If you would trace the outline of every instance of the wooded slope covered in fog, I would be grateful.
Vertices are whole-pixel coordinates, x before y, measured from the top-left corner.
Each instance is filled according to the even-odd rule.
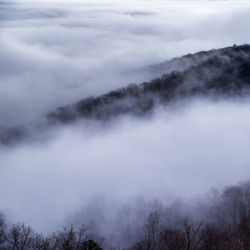
[[[46,115],[45,129],[55,123],[71,123],[80,119],[92,119],[105,120],[125,114],[131,114],[137,116],[143,116],[147,114],[159,105],[167,105],[173,102],[196,97],[222,99],[229,98],[244,97],[249,95],[250,77],[250,45],[244,45],[240,46],[235,46],[222,49],[205,52],[200,52],[193,55],[190,54],[180,58],[176,58],[168,62],[162,64],[149,67],[148,70],[153,70],[155,74],[164,71],[168,72],[150,81],[139,84],[130,84],[129,86],[115,90],[101,96],[87,98],[66,106],[60,107],[57,110]],[[7,129],[3,129],[0,135],[1,143],[9,143],[17,141],[29,134],[29,130],[33,127],[26,126]],[[39,133],[39,130],[35,132]]]

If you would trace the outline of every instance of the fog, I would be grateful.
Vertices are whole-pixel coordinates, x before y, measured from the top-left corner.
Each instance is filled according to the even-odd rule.
[[[65,220],[68,214],[73,214],[89,204],[96,197],[107,201],[107,216],[114,212],[117,206],[138,197],[148,200],[158,199],[167,205],[179,198],[187,202],[198,197],[204,197],[213,188],[220,189],[249,179],[250,120],[249,115],[250,102],[246,100],[226,100],[214,101],[195,98],[191,100],[180,101],[167,107],[158,106],[151,116],[142,118],[126,116],[106,122],[83,120],[69,126],[52,128],[46,135],[46,140],[41,142],[35,141],[0,149],[0,208],[11,221],[23,221],[41,232],[50,232],[57,229]],[[11,4],[0,3],[0,128],[25,124],[39,119],[45,114],[62,105],[70,104],[91,95],[95,96],[126,85],[132,82],[139,83],[154,76],[146,72],[147,66],[163,62],[174,57],[194,52],[249,42],[250,34],[248,30],[250,3],[246,1],[111,1],[47,1],[39,0],[35,4],[31,1],[16,1]]]
[[[150,75],[128,73],[152,64],[159,63],[173,57],[202,50],[222,47],[234,44],[240,44],[249,42],[248,22],[249,12],[249,3],[244,1],[239,3],[235,1],[169,1],[96,1],[83,2],[77,1],[69,2],[63,1],[40,1],[35,4],[30,1],[16,1],[16,4],[1,4],[0,15],[1,20],[0,29],[0,63],[1,69],[0,114],[2,126],[17,125],[30,120],[34,120],[58,105],[67,104],[87,96],[100,94],[117,87],[123,86],[131,82],[137,82],[150,79]]]
[[[19,220],[23,220],[40,230],[49,230],[62,221],[68,212],[72,212],[84,205],[87,200],[96,197],[103,197],[109,200],[124,200],[137,196],[144,196],[148,199],[158,199],[168,202],[178,197],[185,200],[204,195],[212,188],[221,188],[227,185],[235,184],[249,178],[249,151],[250,121],[248,117],[250,103],[237,103],[225,102],[213,103],[197,100],[182,107],[158,110],[153,117],[142,120],[128,117],[108,125],[85,124],[81,123],[69,128],[58,131],[52,141],[42,144],[37,143],[3,151],[0,158],[1,172],[0,183],[1,197],[1,209],[11,216],[15,216]]]

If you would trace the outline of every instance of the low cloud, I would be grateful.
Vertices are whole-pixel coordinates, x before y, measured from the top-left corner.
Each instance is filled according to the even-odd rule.
[[[1,208],[8,214],[25,221],[39,230],[53,230],[55,225],[63,221],[66,213],[80,209],[89,199],[100,196],[109,199],[125,200],[137,196],[155,199],[168,200],[178,196],[184,200],[206,194],[210,188],[234,184],[249,178],[248,168],[249,164],[248,149],[250,145],[247,139],[250,134],[250,122],[248,118],[249,103],[238,103],[224,102],[214,103],[197,100],[183,108],[177,107],[166,110],[157,111],[153,118],[139,120],[135,118],[125,118],[107,127],[94,123],[88,124],[82,123],[66,129],[59,130],[53,140],[44,144],[23,145],[15,149],[11,149],[1,152],[0,162],[1,168],[0,186],[1,194]]]
[[[187,200],[204,194],[212,187],[220,188],[249,179],[249,143],[250,127],[249,112],[250,104],[246,101],[224,101],[218,102],[194,100],[165,108],[159,107],[152,117],[142,119],[127,117],[106,124],[83,121],[66,128],[57,128],[49,132],[48,141],[41,143],[34,142],[0,150],[0,186],[1,204],[0,208],[14,221],[25,221],[39,231],[47,232],[55,229],[64,219],[67,213],[77,211],[93,197],[101,197],[119,202],[138,196],[166,201],[173,200],[177,197]],[[90,95],[98,95],[133,82],[139,82],[151,79],[151,74],[146,74],[144,68],[183,54],[248,42],[250,37],[247,25],[249,17],[250,4],[246,2],[225,1],[175,1],[167,2],[151,1],[99,1],[84,2],[44,1],[37,2],[19,1],[11,5],[1,2],[0,19],[0,127],[8,127],[24,124],[37,119],[61,105],[69,104]]]

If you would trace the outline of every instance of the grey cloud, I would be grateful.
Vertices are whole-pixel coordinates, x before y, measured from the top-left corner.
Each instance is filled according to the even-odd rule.
[[[173,109],[158,111],[153,119],[143,120],[125,118],[117,123],[106,127],[92,123],[88,125],[83,123],[67,129],[59,130],[53,140],[45,144],[31,144],[1,152],[0,162],[1,166],[1,208],[8,213],[16,215],[19,220],[23,220],[40,230],[53,230],[55,225],[62,221],[67,211],[74,211],[79,208],[92,197],[99,196],[121,200],[138,195],[145,196],[149,199],[157,198],[164,201],[165,193],[169,193],[173,196],[186,199],[205,194],[211,188],[234,184],[249,178],[248,139],[250,131],[248,115],[249,103],[233,103],[229,102],[213,103],[197,100],[183,109]],[[44,216],[49,219],[49,223],[44,222]],[[8,196],[3,195],[7,190]]]

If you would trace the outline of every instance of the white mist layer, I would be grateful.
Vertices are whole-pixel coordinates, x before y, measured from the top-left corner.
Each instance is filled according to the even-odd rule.
[[[113,0],[97,1],[76,1],[52,0],[26,1],[15,1],[17,5],[1,5],[0,12],[1,23],[0,28],[0,126],[18,125],[37,118],[60,105],[67,104],[90,95],[96,95],[101,94],[109,90],[123,86],[131,82],[137,82],[150,79],[149,75],[145,76],[140,74],[130,75],[128,72],[153,64],[168,60],[172,57],[194,52],[250,42],[249,24],[250,1],[143,1],[132,0],[120,1]]]
[[[96,123],[86,124],[82,123],[66,129],[60,129],[57,133],[55,138],[44,144],[35,144],[25,145],[0,152],[0,193],[1,199],[0,210],[4,211],[11,219],[18,221],[24,221],[40,231],[46,232],[54,230],[65,219],[65,215],[69,212],[73,214],[95,197],[101,197],[108,200],[116,200],[117,203],[124,202],[132,197],[141,196],[147,199],[160,199],[165,203],[176,198],[188,199],[204,195],[212,188],[221,188],[227,185],[231,185],[250,178],[249,167],[250,162],[249,153],[250,120],[249,115],[250,103],[228,102],[222,102],[212,103],[198,100],[187,104],[185,108],[173,107],[166,110],[158,110],[153,117],[146,119],[138,119],[127,117],[114,123],[109,127],[103,127]]]

